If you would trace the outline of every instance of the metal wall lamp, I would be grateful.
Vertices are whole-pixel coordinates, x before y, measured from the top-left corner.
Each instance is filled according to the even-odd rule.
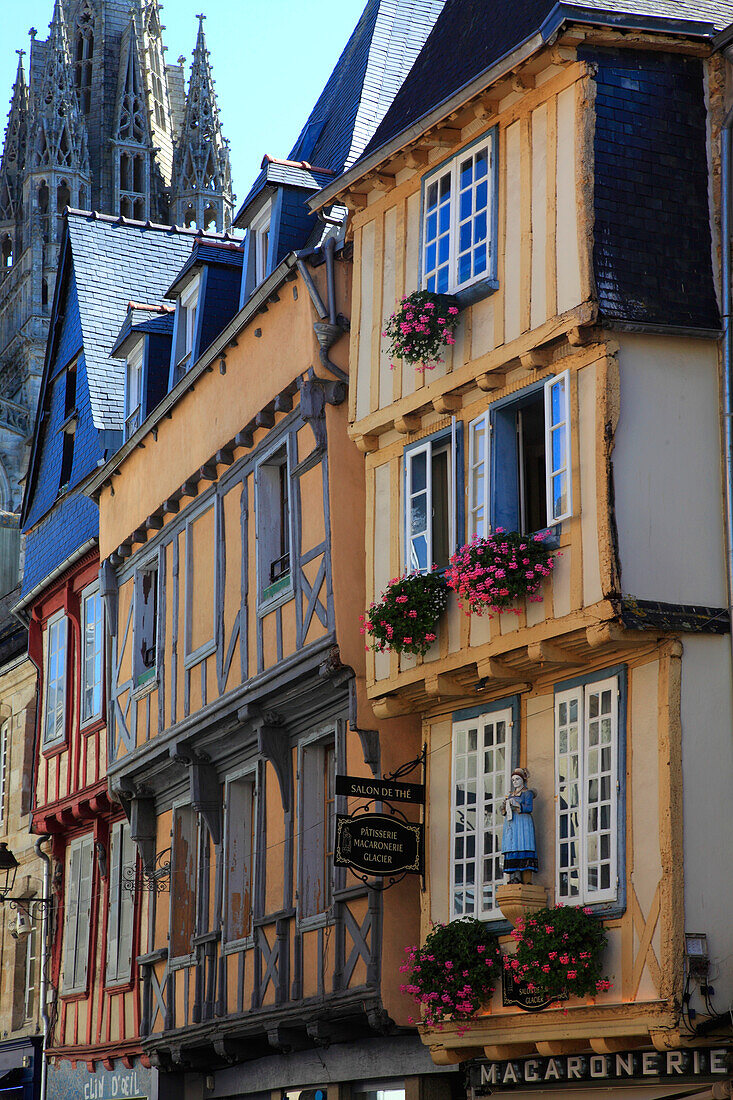
[[[9,896],[13,890],[19,864],[16,858],[5,842],[0,842],[0,904],[8,903],[11,909],[21,911],[30,917],[34,918],[46,908],[53,905],[54,898],[19,898]]]

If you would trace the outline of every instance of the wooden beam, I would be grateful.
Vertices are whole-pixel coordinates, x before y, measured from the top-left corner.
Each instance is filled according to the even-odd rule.
[[[427,150],[423,148],[415,148],[406,152],[405,157],[405,163],[408,168],[416,169],[424,166],[428,163],[429,155]]]
[[[234,460],[234,451],[229,447],[224,447],[217,451],[216,456],[216,463],[220,465],[225,465],[227,466],[232,464]]]
[[[511,79],[511,86],[514,91],[520,93],[534,89],[536,85],[536,80],[534,75],[525,71],[524,73],[514,73]]]
[[[291,411],[293,407],[293,398],[291,394],[285,391],[277,395],[274,400],[274,409],[276,413],[287,413]]]
[[[477,671],[480,679],[517,680],[521,678],[520,674],[510,667],[503,661],[497,658],[490,658],[477,662]]]
[[[362,453],[367,454],[372,453],[379,449],[379,436],[375,435],[363,435],[356,438],[355,442],[358,450]]]
[[[438,146],[451,147],[459,143],[461,139],[461,132],[458,128],[444,127],[440,127],[427,135],[426,140],[434,146]]]
[[[146,519],[146,527],[150,530],[157,530],[162,529],[164,523],[162,515],[158,513],[154,513]]]
[[[476,379],[476,383],[482,391],[487,392],[503,389],[506,384],[506,374],[498,371],[491,371],[480,374]]]
[[[366,193],[358,192],[351,192],[339,198],[350,211],[357,213],[366,208],[368,197]]]
[[[587,1049],[587,1042],[584,1038],[576,1040],[561,1040],[539,1041],[536,1044],[538,1053],[545,1057],[555,1057],[564,1055],[568,1055]]]
[[[393,696],[386,696],[372,701],[372,707],[375,717],[380,720],[403,715],[410,712],[411,708],[398,698]]]
[[[407,414],[397,418],[394,422],[394,428],[401,434],[406,435],[419,430],[421,425],[421,418],[417,415]]]
[[[199,473],[201,480],[215,481],[217,478],[217,467],[215,462],[208,462],[199,467]]]
[[[492,1044],[484,1046],[484,1051],[485,1057],[491,1061],[505,1061],[528,1056],[536,1052],[534,1043],[507,1043],[505,1044]]]
[[[169,498],[163,501],[162,508],[164,514],[175,514],[179,512],[180,508],[180,503],[178,499],[174,498]]]
[[[549,348],[534,348],[520,355],[520,361],[523,368],[527,370],[538,370],[543,369],[550,365],[552,358],[552,354]]]
[[[395,185],[395,176],[382,172],[375,172],[366,178],[364,182],[375,190],[384,191],[390,190]]]
[[[449,697],[462,697],[471,693],[471,689],[460,683],[455,677],[448,674],[436,674],[425,678],[425,690],[427,695],[436,697],[440,696]]]
[[[595,332],[592,326],[574,326],[567,331],[567,339],[571,346],[576,347],[584,346],[593,342],[595,338]]]
[[[462,408],[463,402],[461,395],[455,394],[443,394],[435,397],[432,402],[433,408],[437,413],[445,414],[454,413],[458,411]]]
[[[533,663],[544,664],[573,665],[580,663],[579,658],[561,646],[549,641],[542,641],[528,645],[528,657]]]
[[[615,645],[651,644],[655,639],[657,635],[652,631],[641,631],[627,630],[619,622],[605,622],[586,628],[586,639],[589,646],[595,649],[608,644]]]
[[[234,442],[237,447],[250,449],[253,445],[253,431],[248,428],[237,433],[234,438]]]

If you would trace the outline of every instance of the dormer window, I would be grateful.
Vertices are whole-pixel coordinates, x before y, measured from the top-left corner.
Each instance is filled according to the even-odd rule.
[[[142,421],[142,379],[144,348],[144,341],[140,340],[128,356],[126,366],[125,415],[125,439],[129,438],[137,429]]]
[[[176,342],[176,358],[175,381],[179,380],[191,366],[193,359],[197,320],[200,283],[200,276],[196,275],[179,297]]]
[[[254,251],[255,285],[259,285],[266,277],[269,272],[270,227],[271,221],[272,205],[270,201],[252,222],[249,230],[252,236]]]

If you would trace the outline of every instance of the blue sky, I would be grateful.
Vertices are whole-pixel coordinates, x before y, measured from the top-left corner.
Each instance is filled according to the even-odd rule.
[[[197,29],[196,12],[207,12],[205,27],[224,131],[231,144],[234,186],[240,200],[245,196],[265,153],[286,157],[364,8],[367,0],[340,0],[339,5],[317,0],[170,0],[162,9],[167,58],[172,61],[184,54],[189,66]],[[46,37],[54,0],[26,0],[22,3],[0,0],[2,39],[0,54],[0,117],[3,133],[17,64],[16,48],[28,49],[28,28],[35,26],[41,39]]]

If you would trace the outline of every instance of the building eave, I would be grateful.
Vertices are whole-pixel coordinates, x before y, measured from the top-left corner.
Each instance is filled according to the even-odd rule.
[[[569,3],[557,3],[536,32],[414,122],[365,157],[361,158],[353,167],[307,200],[307,205],[314,212],[334,202],[342,192],[421,136],[425,132],[442,121],[449,115],[499,80],[551,42],[566,24],[582,24],[629,31],[672,34],[710,41],[712,47],[716,41],[714,24],[709,22],[667,18],[662,16],[646,16],[592,9]],[[733,35],[733,26],[720,33]]]

